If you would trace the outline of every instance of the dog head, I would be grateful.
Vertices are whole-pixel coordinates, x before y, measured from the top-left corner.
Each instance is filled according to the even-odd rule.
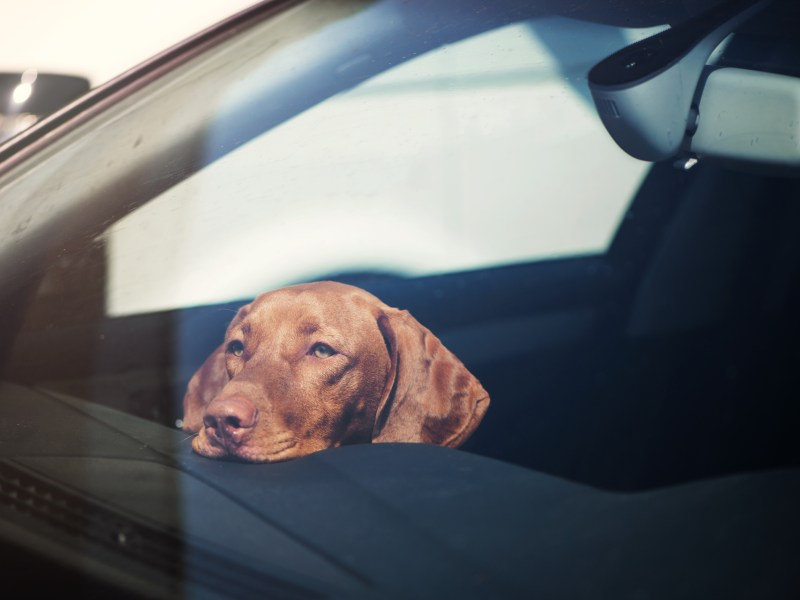
[[[190,381],[184,400],[184,430],[198,434],[193,440],[193,449],[203,456],[261,462],[285,460],[345,444],[377,442],[420,442],[456,447],[466,440],[481,420],[489,404],[489,397],[478,381],[442,343],[407,312],[391,308],[360,288],[332,282],[322,282],[295,286],[264,294],[240,309],[229,326],[223,343],[212,353]]]

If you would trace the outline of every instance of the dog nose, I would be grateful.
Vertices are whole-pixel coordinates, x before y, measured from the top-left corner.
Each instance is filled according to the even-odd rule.
[[[203,420],[207,434],[211,435],[224,444],[240,445],[255,425],[258,413],[257,409],[251,401],[241,396],[234,396],[214,399],[207,407]]]

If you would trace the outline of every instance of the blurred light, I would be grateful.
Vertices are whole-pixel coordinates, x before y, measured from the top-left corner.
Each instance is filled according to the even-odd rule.
[[[27,83],[19,83],[15,88],[12,94],[12,101],[16,104],[22,104],[29,99],[32,93],[33,84]]]
[[[37,122],[38,116],[28,113],[21,113],[13,115],[4,115],[0,114],[0,143],[10,138],[33,125]]]
[[[37,80],[38,72],[34,69],[26,69],[21,76],[21,83],[17,85],[12,93],[12,101],[16,104],[22,104],[28,100],[32,94],[33,88],[33,83]]]
[[[37,80],[38,72],[34,69],[26,69],[21,76],[21,82],[24,84],[32,84]]]

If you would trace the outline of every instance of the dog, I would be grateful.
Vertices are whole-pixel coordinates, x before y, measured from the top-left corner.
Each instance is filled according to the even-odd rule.
[[[334,282],[320,282],[293,286],[263,294],[239,310],[227,329],[225,340],[206,360],[190,380],[184,399],[183,430],[194,434],[191,448],[202,456],[253,462],[277,462],[348,444],[379,442],[412,442],[458,447],[471,435],[485,414],[491,400],[481,384],[449,350],[408,312],[389,307],[368,292],[356,287]]]

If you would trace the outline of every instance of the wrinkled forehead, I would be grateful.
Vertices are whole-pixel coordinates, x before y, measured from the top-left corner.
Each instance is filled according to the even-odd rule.
[[[347,332],[367,329],[376,322],[376,308],[368,297],[336,288],[307,288],[299,286],[295,288],[288,288],[265,294],[254,300],[241,316],[239,325],[247,333],[254,333],[256,329],[265,328],[274,334],[280,331],[285,331],[297,334],[312,334],[316,332]]]

